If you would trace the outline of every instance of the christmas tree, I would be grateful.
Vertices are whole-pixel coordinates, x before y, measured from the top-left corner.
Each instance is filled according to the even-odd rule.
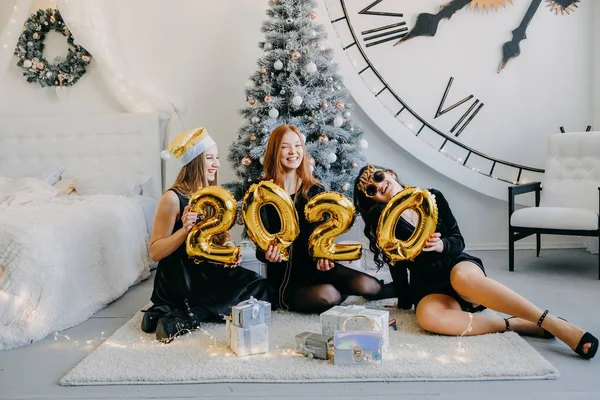
[[[353,182],[359,170],[366,162],[363,151],[369,145],[362,137],[362,129],[350,121],[353,105],[348,102],[349,94],[337,72],[337,65],[333,60],[333,51],[322,44],[326,34],[323,26],[314,22],[317,17],[315,0],[269,0],[268,18],[261,26],[266,39],[258,45],[265,52],[257,63],[257,69],[252,75],[245,89],[248,105],[240,111],[246,122],[240,129],[238,138],[230,147],[229,159],[240,181],[225,185],[239,201],[253,181],[257,181],[263,173],[262,161],[270,134],[280,124],[290,124],[298,127],[304,136],[314,175],[323,182],[328,190],[339,192],[351,198]]]

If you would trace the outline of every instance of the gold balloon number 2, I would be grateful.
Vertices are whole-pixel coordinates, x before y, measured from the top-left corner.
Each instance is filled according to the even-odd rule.
[[[434,195],[425,189],[411,187],[405,189],[393,197],[387,204],[379,218],[377,233],[377,244],[388,257],[392,263],[400,261],[413,261],[420,253],[424,247],[427,241],[436,230],[438,216],[438,212]],[[408,209],[413,209],[419,214],[419,221],[412,235],[405,241],[400,240],[396,237],[395,232],[397,223],[400,219],[402,213]]]
[[[356,260],[361,258],[362,248],[361,244],[335,244],[333,239],[346,233],[353,225],[355,218],[355,207],[349,199],[340,193],[332,192],[325,192],[317,195],[310,199],[305,208],[305,216],[308,222],[315,223],[321,221],[325,221],[317,226],[313,231],[309,239],[309,251],[314,259],[322,258],[339,261],[349,261]],[[327,220],[326,214],[330,214]]]
[[[227,265],[235,266],[239,262],[241,250],[234,246],[226,247],[213,242],[214,237],[229,230],[235,222],[237,207],[235,199],[227,190],[217,186],[206,186],[196,191],[189,201],[190,211],[198,213],[201,220],[190,230],[186,242],[186,253],[198,262],[208,260]]]

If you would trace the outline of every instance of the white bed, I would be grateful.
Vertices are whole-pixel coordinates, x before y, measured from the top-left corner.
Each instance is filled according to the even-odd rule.
[[[148,245],[152,219],[161,190],[161,176],[158,116],[152,115],[118,114],[112,115],[35,118],[0,118],[0,226],[0,350],[17,347],[42,339],[51,333],[79,324],[110,302],[118,298],[132,285],[148,277],[151,263],[148,256]],[[76,193],[62,196],[53,184],[30,178],[37,171],[56,167],[64,168],[63,177],[76,179]],[[131,183],[126,177],[140,177],[139,186],[127,195],[111,188],[110,177]]]

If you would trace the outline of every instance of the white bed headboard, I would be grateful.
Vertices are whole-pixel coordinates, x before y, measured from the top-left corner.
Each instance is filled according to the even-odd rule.
[[[0,175],[13,176],[29,173],[39,168],[56,166],[79,170],[83,172],[116,173],[123,171],[150,175],[153,179],[152,193],[145,193],[157,199],[161,196],[162,190],[159,125],[158,115],[142,114],[109,114],[105,115],[47,117],[15,118],[0,118]]]

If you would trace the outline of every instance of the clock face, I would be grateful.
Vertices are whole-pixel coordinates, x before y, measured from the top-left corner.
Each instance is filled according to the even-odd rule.
[[[592,25],[590,0],[326,0],[329,18],[339,40],[340,48],[349,59],[353,75],[363,86],[362,94],[350,88],[358,103],[375,99],[386,114],[386,122],[378,122],[375,113],[367,111],[379,126],[402,145],[403,139],[397,131],[419,138],[424,146],[437,150],[428,157],[446,157],[462,167],[466,174],[477,174],[505,183],[520,183],[540,179],[543,173],[547,135],[562,131],[585,131],[592,119]]]

